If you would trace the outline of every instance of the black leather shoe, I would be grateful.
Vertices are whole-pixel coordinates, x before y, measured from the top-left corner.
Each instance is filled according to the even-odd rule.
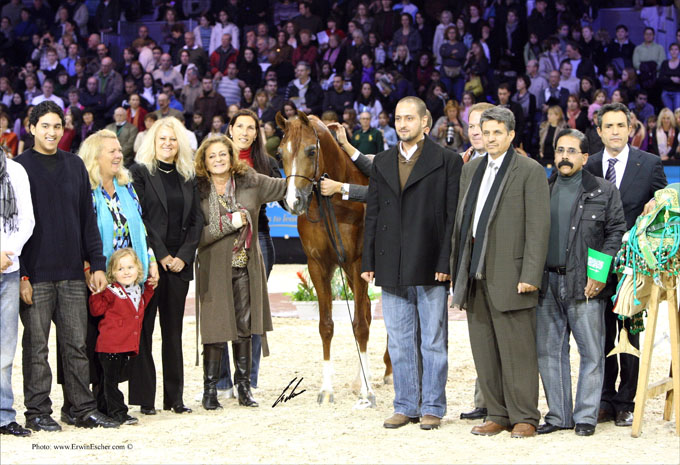
[[[154,407],[150,407],[142,406],[140,408],[140,412],[145,415],[156,415],[157,411],[156,410]]]
[[[130,416],[131,415],[125,415],[125,417],[121,423],[121,424],[126,425],[133,425],[138,423],[139,422],[138,418]]]
[[[598,413],[598,417],[597,421],[598,423],[602,423],[612,421],[615,419],[613,413],[609,410],[604,408],[600,408]]]
[[[60,420],[67,425],[74,426],[76,422],[76,418],[69,414],[69,413],[63,411],[63,410],[61,411]]]
[[[170,407],[164,407],[164,410],[170,410],[177,414],[190,413],[192,413],[192,409],[182,404]]]
[[[118,428],[121,424],[106,415],[96,410],[80,418],[76,419],[75,427],[84,428],[93,428],[97,427],[110,428]]]
[[[571,428],[562,427],[551,424],[546,422],[545,424],[541,425],[538,427],[537,432],[539,435],[544,434],[548,434],[553,432],[562,430],[571,429]]]
[[[486,408],[481,408],[475,407],[471,412],[465,412],[460,414],[460,419],[467,420],[472,420],[483,419],[487,416],[488,412]]]
[[[633,411],[621,411],[616,414],[615,425],[622,427],[632,426],[633,418]]]
[[[0,434],[7,435],[11,435],[19,437],[26,437],[31,435],[31,431],[22,427],[16,422],[12,422],[4,426],[0,427]]]
[[[580,423],[575,425],[575,434],[579,436],[590,436],[594,434],[596,426],[594,425]]]
[[[26,420],[26,428],[36,431],[46,431],[50,432],[61,431],[61,426],[49,415],[46,414],[35,417]]]

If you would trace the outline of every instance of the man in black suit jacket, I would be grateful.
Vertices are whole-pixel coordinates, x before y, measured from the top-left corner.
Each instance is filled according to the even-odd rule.
[[[394,415],[384,422],[385,428],[397,428],[421,420],[421,429],[436,429],[446,412],[445,388],[448,368],[447,355],[447,293],[450,283],[449,257],[458,196],[462,157],[454,156],[424,135],[427,122],[426,107],[423,101],[415,97],[405,97],[398,102],[395,113],[395,125],[401,142],[393,148],[376,155],[372,167],[367,198],[366,221],[362,262],[362,278],[370,283],[376,277],[376,284],[383,287],[383,312],[388,335],[388,347],[394,370]]]
[[[604,105],[599,111],[597,117],[597,129],[605,148],[591,157],[584,168],[591,173],[615,183],[620,193],[626,221],[627,229],[631,228],[649,200],[653,198],[654,192],[666,186],[667,182],[661,161],[659,157],[628,146],[627,141],[631,130],[630,111],[625,105],[618,103]],[[617,426],[632,426],[632,421],[639,366],[639,359],[633,355],[621,354],[620,381],[618,392],[615,386],[619,368],[616,357],[607,357],[605,363],[605,373],[598,422],[615,420]],[[613,303],[608,298],[605,313],[605,354],[609,353],[614,347],[617,334],[623,324],[612,311]],[[629,334],[630,343],[639,348],[639,334]]]

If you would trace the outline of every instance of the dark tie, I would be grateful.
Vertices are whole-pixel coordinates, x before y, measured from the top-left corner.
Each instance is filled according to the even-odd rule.
[[[616,172],[614,166],[617,162],[618,160],[614,158],[610,158],[608,161],[609,165],[606,174],[605,179],[610,182],[614,184],[616,184]]]

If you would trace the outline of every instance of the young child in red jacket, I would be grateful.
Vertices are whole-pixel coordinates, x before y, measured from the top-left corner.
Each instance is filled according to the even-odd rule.
[[[124,397],[117,385],[124,380],[123,372],[130,357],[138,354],[144,311],[154,293],[152,286],[147,283],[142,287],[143,271],[142,264],[132,248],[125,248],[115,251],[110,257],[107,269],[107,277],[109,284],[104,291],[90,296],[90,313],[95,316],[103,316],[99,324],[99,334],[95,348],[103,370],[102,388],[106,405],[106,414],[122,424],[134,424],[138,422],[137,418],[128,415],[128,408],[124,401]]]

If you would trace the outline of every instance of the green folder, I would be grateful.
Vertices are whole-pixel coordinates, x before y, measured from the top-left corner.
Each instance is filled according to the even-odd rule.
[[[609,255],[600,252],[591,248],[588,248],[588,252],[587,275],[588,277],[597,281],[605,283],[607,280],[609,273],[611,264],[613,257]]]

